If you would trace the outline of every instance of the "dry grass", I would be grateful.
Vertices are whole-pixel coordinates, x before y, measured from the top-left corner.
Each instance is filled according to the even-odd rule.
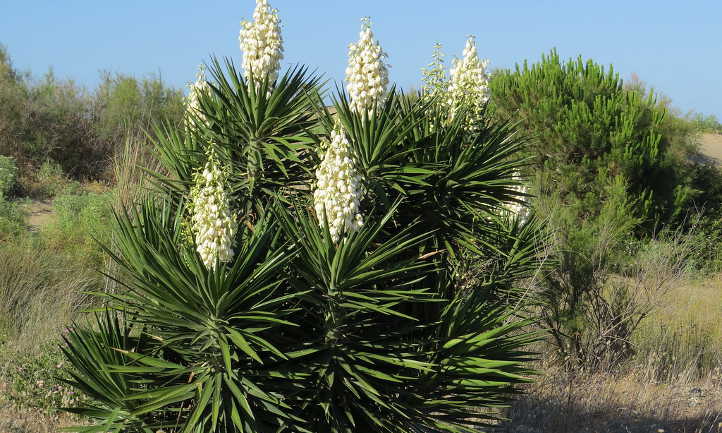
[[[686,281],[673,287],[661,298],[657,308],[652,317],[642,323],[633,341],[638,357],[644,365],[642,370],[655,373],[648,378],[652,380],[662,380],[670,382],[691,380],[720,372],[722,368],[722,284],[722,274],[708,279],[693,281]]]
[[[711,375],[698,381],[681,381],[670,384],[647,382],[637,369],[623,375],[584,373],[569,374],[553,367],[546,367],[544,375],[526,389],[527,394],[522,397],[508,410],[507,416],[512,420],[501,425],[499,431],[512,433],[580,433],[584,432],[637,433],[647,432],[672,433],[703,433],[722,432],[722,377]]]
[[[501,424],[499,431],[511,433],[576,433],[587,432],[610,433],[722,433],[722,305],[722,274],[705,279],[673,280],[673,285],[661,292],[648,318],[642,322],[633,339],[634,356],[623,365],[614,367],[598,367],[595,371],[567,371],[552,363],[552,354],[544,355],[536,370],[543,372],[534,383],[527,386],[524,394],[505,414],[511,420]]]
[[[147,140],[131,136],[131,134],[127,134],[129,138],[126,139],[122,148],[118,151],[113,160],[112,167],[115,186],[114,190],[115,194],[115,203],[116,207],[123,206],[131,206],[137,199],[140,193],[150,186],[150,177],[147,172],[163,172],[162,167],[158,161],[149,151],[150,145]]]
[[[86,305],[86,292],[95,289],[97,282],[97,276],[94,272],[81,270],[70,265],[67,258],[47,249],[35,246],[31,241],[5,245],[0,250],[0,323],[0,329],[8,333],[8,341],[1,349],[6,352],[11,349],[16,350],[33,349],[48,341],[56,338],[62,328],[72,321],[77,316],[79,309]]]

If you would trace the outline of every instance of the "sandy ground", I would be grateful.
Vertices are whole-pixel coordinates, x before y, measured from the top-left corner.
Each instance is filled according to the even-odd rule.
[[[700,149],[702,153],[711,158],[715,160],[718,164],[722,164],[722,134],[705,133],[700,136]]]

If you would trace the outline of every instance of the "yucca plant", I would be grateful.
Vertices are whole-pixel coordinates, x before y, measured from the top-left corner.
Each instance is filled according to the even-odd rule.
[[[516,174],[526,163],[516,155],[524,144],[510,123],[493,123],[484,110],[475,108],[473,129],[460,106],[453,116],[427,108],[435,102],[386,89],[385,65],[364,66],[364,61],[380,62],[384,55],[365,21],[360,42],[352,47],[349,94],[339,88],[331,111],[322,105],[320,79],[298,66],[281,75],[270,69],[281,56],[245,58],[243,74],[229,61],[212,61],[209,80],[199,82],[182,129],[159,126],[157,148],[164,172],[155,174],[157,187],[115,215],[116,244],[106,250],[119,266],[114,277],[122,289],[105,295],[108,307],[91,327],[74,329],[65,345],[72,383],[87,396],[84,405],[70,410],[89,418],[77,431],[90,432],[431,432],[473,432],[490,423],[530,374],[525,346],[535,337],[527,332],[521,289],[540,264],[535,250],[541,227],[533,217],[510,211],[507,205],[524,201]],[[242,38],[261,37],[270,27],[274,43],[243,42],[244,46],[278,46],[277,19],[265,0],[259,0],[255,16],[266,24],[244,24]]]

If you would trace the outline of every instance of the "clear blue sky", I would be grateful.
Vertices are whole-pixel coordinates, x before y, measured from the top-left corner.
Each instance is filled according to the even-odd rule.
[[[524,59],[535,60],[555,46],[563,57],[582,55],[605,65],[612,64],[625,80],[634,72],[641,80],[670,97],[675,107],[715,115],[722,121],[722,0],[671,1],[665,0],[588,1],[517,0],[513,1],[453,0],[439,1],[411,0],[271,0],[271,4],[280,10],[286,49],[284,65],[304,63],[323,72],[327,78],[342,80],[348,43],[357,40],[360,17],[371,16],[377,37],[390,57],[392,80],[404,87],[418,85],[421,68],[429,61],[433,42],[441,41],[448,58],[460,54],[467,34],[477,35],[480,56],[490,58],[492,67],[511,67]],[[137,75],[159,73],[171,85],[182,86],[193,79],[197,65],[213,54],[241,59],[238,44],[239,20],[252,15],[254,0],[126,0],[122,1],[94,0],[0,0],[0,42],[7,47],[16,67],[41,75],[51,67],[59,78],[71,78],[88,87],[97,85],[100,69]]]

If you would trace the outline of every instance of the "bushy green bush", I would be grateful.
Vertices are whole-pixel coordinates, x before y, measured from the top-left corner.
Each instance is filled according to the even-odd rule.
[[[629,353],[629,341],[637,315],[624,310],[626,306],[614,301],[626,296],[623,287],[609,287],[615,272],[619,272],[625,260],[633,254],[634,245],[629,244],[639,220],[633,213],[634,203],[628,198],[625,185],[620,177],[605,193],[608,198],[595,215],[589,215],[584,208],[559,206],[559,195],[553,195],[539,198],[537,205],[540,212],[549,216],[549,227],[553,232],[550,243],[546,247],[555,264],[542,278],[540,296],[541,304],[540,312],[544,324],[551,336],[550,340],[560,359],[566,362],[594,365],[602,361],[617,360]]]
[[[94,129],[99,139],[113,144],[116,149],[129,134],[136,134],[145,130],[151,134],[153,122],[168,122],[172,124],[177,124],[181,121],[184,110],[184,97],[182,91],[169,87],[158,77],[150,77],[139,79],[128,75],[103,73],[101,83],[95,92],[95,104],[98,117]]]
[[[705,132],[715,133],[722,134],[722,123],[718,120],[716,116],[712,115],[705,115],[701,113],[696,113],[689,116],[691,121],[700,131]]]
[[[536,170],[543,170],[545,183],[538,186],[541,195],[558,194],[563,204],[584,207],[586,216],[597,215],[606,197],[605,192],[618,176],[623,178],[630,196],[635,198],[634,214],[642,219],[643,226],[649,234],[658,224],[681,218],[695,205],[705,201],[704,192],[688,180],[687,156],[692,129],[668,116],[665,107],[640,86],[627,88],[612,67],[605,69],[591,60],[583,61],[581,57],[563,62],[555,50],[535,64],[524,63],[513,71],[505,70],[495,73],[491,82],[492,98],[497,114],[503,118],[517,119],[532,138],[531,148]]]
[[[88,96],[71,81],[58,81],[51,72],[36,83],[28,76],[23,76],[17,73],[9,73],[0,78],[0,94],[8,101],[0,107],[0,125],[6,126],[0,129],[0,153],[15,157],[24,170],[39,166],[44,161],[53,160],[60,164],[69,174],[80,176],[83,171],[91,171],[92,166],[98,159],[90,127],[92,116]],[[12,68],[5,53],[3,69],[8,70]]]
[[[79,182],[68,177],[60,164],[52,160],[47,160],[34,169],[29,173],[24,173],[20,182],[20,194],[27,197],[38,200],[49,200],[60,194],[67,193],[75,193],[81,189]]]
[[[0,242],[19,233],[23,227],[24,216],[16,203],[10,201],[9,196],[10,191],[15,187],[17,174],[17,167],[13,158],[0,155]]]

